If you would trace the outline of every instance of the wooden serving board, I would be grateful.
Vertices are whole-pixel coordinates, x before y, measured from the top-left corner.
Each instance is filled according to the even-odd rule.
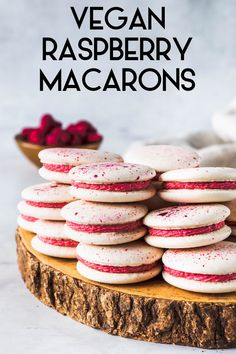
[[[18,264],[23,279],[28,289],[41,301],[59,312],[85,324],[112,334],[146,341],[193,346],[204,348],[225,348],[236,347],[236,293],[217,295],[212,295],[189,292],[170,286],[159,277],[154,280],[132,285],[116,286],[97,283],[84,278],[75,270],[76,260],[67,260],[45,256],[33,250],[31,246],[31,241],[33,234],[20,228],[16,233]]]

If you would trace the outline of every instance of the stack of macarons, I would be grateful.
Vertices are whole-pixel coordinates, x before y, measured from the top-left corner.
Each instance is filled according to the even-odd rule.
[[[199,167],[200,161],[196,154],[187,149],[171,146],[148,146],[135,148],[125,155],[125,161],[136,162],[141,162],[145,165],[154,167],[157,172],[158,188],[158,197],[167,203],[172,203],[163,208],[154,208],[144,217],[144,224],[148,229],[148,234],[143,238],[147,243],[154,247],[167,249],[163,256],[164,269],[163,276],[166,281],[173,285],[187,290],[203,292],[221,292],[236,291],[236,285],[235,280],[229,271],[224,269],[223,265],[217,270],[216,250],[222,249],[218,256],[227,259],[227,251],[230,247],[229,241],[224,242],[234,230],[230,228],[236,225],[235,208],[236,190],[236,170],[232,168],[208,167]],[[236,257],[236,249],[232,243],[231,264]],[[199,254],[199,265],[194,268],[193,263],[197,258]],[[211,268],[209,259],[214,259],[215,267]],[[193,269],[194,276],[186,274]],[[170,263],[174,254],[175,264]],[[202,282],[208,282],[207,286],[201,286]],[[180,267],[184,259],[184,267]],[[219,278],[218,274],[226,275]],[[201,275],[207,273],[207,277]],[[230,281],[230,285],[224,283]],[[200,269],[205,266],[204,270]]]
[[[61,148],[52,148],[43,150],[38,154],[43,165],[39,171],[40,176],[51,182],[32,186],[23,190],[22,195],[23,200],[17,205],[20,212],[18,219],[19,226],[29,231],[36,233],[36,235],[32,240],[32,247],[39,252],[50,256],[68,258],[76,258],[75,250],[79,241],[72,240],[65,234],[64,229],[65,220],[61,214],[61,208],[75,199],[70,193],[70,181],[68,172],[74,167],[84,164],[103,162],[122,162],[122,157],[116,154],[85,149]]]
[[[99,282],[117,284],[136,283],[155,277],[161,270],[160,259],[163,253],[161,249],[153,247],[140,240],[147,232],[142,220],[149,210],[142,202],[154,196],[156,192],[153,183],[156,173],[154,169],[143,165],[119,162],[104,162],[74,167],[69,173],[72,186],[70,190],[71,195],[78,200],[69,204],[62,209],[62,216],[66,219],[65,234],[70,238],[79,242],[77,249],[77,255],[78,261],[77,268],[82,276]]]

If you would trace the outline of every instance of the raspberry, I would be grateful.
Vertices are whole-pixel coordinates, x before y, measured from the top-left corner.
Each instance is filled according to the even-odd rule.
[[[52,146],[50,145],[55,145],[55,146],[59,144],[59,136],[54,135],[52,134],[48,134],[46,137],[46,145]]]
[[[60,143],[62,146],[69,145],[70,145],[72,138],[71,134],[69,134],[71,133],[65,130],[62,130],[59,134],[59,139]]]
[[[76,146],[81,145],[83,144],[83,140],[79,134],[75,132],[70,134],[72,135],[72,138],[71,145],[72,145]]]
[[[37,128],[23,128],[20,134],[20,135],[24,140],[28,140],[28,137],[32,131],[33,131]]]
[[[103,136],[101,134],[97,133],[90,133],[87,137],[86,142],[89,143],[98,142],[102,140]]]
[[[28,141],[31,143],[40,145],[44,145],[45,141],[45,138],[43,132],[39,129],[35,129],[29,134],[28,139]]]
[[[53,128],[57,127],[61,127],[62,124],[54,119],[51,114],[46,114],[42,116],[40,122],[40,129],[45,135],[50,132]]]

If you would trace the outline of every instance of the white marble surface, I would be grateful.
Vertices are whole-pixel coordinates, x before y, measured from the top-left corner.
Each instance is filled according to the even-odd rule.
[[[120,152],[125,150],[128,144],[137,139],[153,137],[157,138],[183,134],[210,126],[210,117],[212,112],[224,106],[235,94],[236,69],[235,60],[235,46],[236,28],[235,24],[236,6],[235,0],[202,0],[162,1],[161,5],[167,5],[167,35],[194,36],[193,46],[186,62],[196,70],[197,89],[192,92],[182,93],[172,89],[167,93],[158,92],[154,93],[141,92],[133,93],[40,93],[38,89],[38,70],[41,65],[40,56],[40,40],[42,36],[51,35],[61,39],[69,36],[76,39],[78,34],[69,14],[68,2],[61,0],[14,0],[10,2],[0,0],[0,98],[0,145],[1,171],[0,176],[1,194],[0,233],[1,243],[0,266],[0,338],[1,352],[12,354],[42,353],[46,354],[59,353],[115,354],[125,351],[129,354],[137,353],[141,354],[162,351],[166,353],[202,353],[204,350],[146,343],[110,336],[84,326],[58,314],[40,303],[26,290],[17,270],[15,254],[14,232],[16,225],[16,206],[22,188],[39,181],[36,169],[22,157],[15,147],[12,137],[23,125],[35,125],[41,113],[47,111],[54,113],[56,117],[67,122],[83,117],[93,120],[105,136],[104,149]],[[144,3],[140,0],[134,2],[106,0],[99,2],[106,6],[113,4],[128,7],[130,12],[136,6]],[[147,4],[154,9],[158,2],[149,0]],[[70,5],[79,5],[81,2],[71,0]],[[85,3],[98,4],[96,0]],[[169,67],[177,65],[173,60]],[[235,354],[235,349],[226,352]]]

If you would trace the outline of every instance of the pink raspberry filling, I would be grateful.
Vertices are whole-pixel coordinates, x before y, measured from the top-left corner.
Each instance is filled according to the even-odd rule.
[[[236,279],[236,273],[227,274],[223,275],[201,274],[198,274],[180,271],[172,269],[164,265],[164,269],[167,273],[176,277],[179,277],[191,280],[206,282],[224,282],[231,281]]]
[[[26,200],[26,203],[31,206],[37,207],[48,208],[60,208],[64,207],[67,203],[66,202],[60,203],[54,203],[38,202]]]
[[[44,237],[39,235],[36,236],[43,242],[51,245],[65,247],[76,247],[78,244],[78,242],[74,241],[75,240],[65,239],[57,239],[48,237]]]
[[[112,266],[97,264],[87,261],[78,256],[77,257],[78,261],[82,263],[86,266],[95,270],[108,273],[139,273],[151,270],[152,269],[157,265],[157,262],[154,262],[150,264],[145,264],[138,266]]]
[[[125,232],[132,231],[142,226],[142,222],[141,220],[137,220],[137,221],[129,223],[120,224],[106,225],[87,225],[79,224],[67,221],[66,224],[72,229],[79,232],[97,233],[116,232]]]
[[[149,181],[144,181],[125,183],[110,183],[112,184],[107,183],[95,184],[83,183],[72,181],[72,185],[77,188],[85,189],[98,190],[108,191],[121,192],[137,191],[147,189],[151,184],[151,180],[147,180]]]
[[[236,181],[220,181],[218,182],[163,182],[162,184],[162,188],[167,190],[170,189],[196,189],[200,190],[209,189],[221,189],[225,190],[236,189]]]
[[[199,235],[216,231],[224,227],[226,222],[222,221],[216,224],[205,226],[195,228],[185,229],[173,229],[169,230],[159,229],[150,228],[148,233],[152,236],[167,237],[179,237]]]
[[[37,218],[22,214],[21,213],[21,217],[25,220],[31,222],[36,222],[38,219]]]
[[[67,173],[75,166],[71,165],[55,164],[51,164],[43,163],[43,168],[44,166],[47,170],[57,172]]]

